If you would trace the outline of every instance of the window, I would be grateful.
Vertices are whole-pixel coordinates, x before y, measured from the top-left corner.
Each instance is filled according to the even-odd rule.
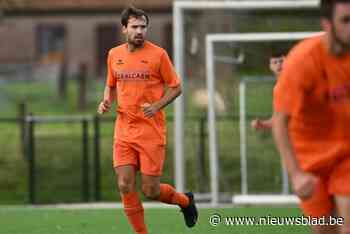
[[[53,63],[62,62],[64,54],[65,42],[65,29],[63,25],[38,25],[37,30],[37,58],[39,62],[46,63]]]
[[[96,54],[97,52],[96,60],[97,58],[96,64],[97,68],[96,66],[97,75],[101,77],[104,77],[106,73],[106,64],[108,52],[113,47],[117,46],[118,42],[118,28],[116,24],[115,23],[112,23],[108,24],[102,24],[97,26],[96,31],[96,47],[97,49]]]

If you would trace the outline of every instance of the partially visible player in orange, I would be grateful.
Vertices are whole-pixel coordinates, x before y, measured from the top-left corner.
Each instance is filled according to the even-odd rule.
[[[277,146],[289,173],[294,191],[301,201],[301,208],[306,216],[319,217],[335,215],[345,218],[343,226],[319,225],[311,226],[314,234],[350,234],[350,228],[350,0],[321,0],[321,24],[325,34],[305,40],[297,45],[289,54],[285,62],[274,93],[273,133]]]
[[[269,61],[269,67],[275,78],[277,79],[282,70],[283,64],[285,58],[285,54],[281,52],[275,52],[271,54]],[[270,119],[261,119],[257,118],[251,121],[251,127],[256,130],[264,130],[271,129],[272,127],[272,117],[268,118]]]
[[[126,43],[111,49],[108,55],[108,74],[103,101],[99,104],[98,111],[101,115],[110,110],[112,103],[117,99],[117,120],[115,126],[113,158],[113,163],[117,177],[117,183],[120,192],[125,213],[135,233],[144,234],[148,233],[145,223],[143,206],[136,191],[136,179],[137,171],[141,172],[142,191],[147,198],[170,204],[178,205],[183,213],[186,225],[190,228],[194,226],[198,217],[197,211],[192,193],[178,193],[171,185],[160,183],[165,157],[166,131],[165,115],[162,109],[181,94],[181,85],[169,58],[165,50],[153,44],[145,39],[150,19],[144,11],[130,6],[122,12],[121,18],[122,30],[126,37]]]

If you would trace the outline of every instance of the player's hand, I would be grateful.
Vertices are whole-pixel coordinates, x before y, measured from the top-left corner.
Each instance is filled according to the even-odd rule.
[[[97,112],[100,114],[103,114],[109,111],[111,107],[112,106],[110,101],[106,100],[103,101],[99,104]]]
[[[155,103],[151,104],[149,103],[145,103],[141,105],[142,110],[145,116],[145,117],[150,118],[154,117],[154,116],[159,110],[159,109]]]
[[[302,200],[308,199],[309,198],[313,195],[316,185],[319,181],[319,178],[312,174],[300,170],[293,175],[291,177],[294,191],[298,197]]]
[[[259,119],[255,119],[251,121],[251,127],[256,130],[261,130],[265,128],[262,122],[263,121]]]

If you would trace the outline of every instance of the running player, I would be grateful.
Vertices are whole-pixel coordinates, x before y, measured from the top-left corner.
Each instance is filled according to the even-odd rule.
[[[112,102],[116,99],[118,104],[114,138],[113,163],[117,177],[117,181],[125,213],[135,233],[142,234],[148,233],[145,223],[143,206],[136,191],[136,173],[139,169],[141,175],[142,191],[147,198],[170,204],[178,205],[181,209],[188,227],[194,227],[198,216],[192,193],[178,193],[171,185],[160,183],[165,158],[166,130],[165,115],[162,109],[170,103],[181,94],[181,87],[180,82],[165,50],[153,44],[145,39],[150,19],[144,11],[130,6],[122,12],[121,17],[122,30],[126,37],[126,43],[111,49],[108,56],[108,74],[103,101],[99,104],[98,112],[102,114],[110,110]]]
[[[269,60],[269,67],[271,71],[275,77],[277,79],[279,75],[282,70],[283,63],[285,58],[285,54],[280,52],[274,52],[276,53],[272,53]],[[261,119],[257,118],[253,120],[252,119],[251,126],[252,128],[256,130],[260,130],[271,129],[272,127],[272,117],[268,118],[270,119]]]
[[[344,217],[344,224],[340,226],[312,226],[313,233],[323,233],[332,234],[337,233],[350,234],[350,97],[350,0],[321,0],[321,24],[325,34],[305,40],[297,45],[289,54],[285,62],[274,93],[273,132],[277,146],[288,170],[294,191],[301,201],[301,207],[305,215],[315,217],[328,217],[335,213],[338,217]]]

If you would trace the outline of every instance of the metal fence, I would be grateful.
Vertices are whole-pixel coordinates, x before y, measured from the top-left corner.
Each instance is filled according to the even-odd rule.
[[[85,116],[43,116],[24,115],[13,118],[0,118],[0,126],[5,126],[9,128],[8,132],[12,132],[16,129],[16,135],[1,138],[11,138],[15,148],[20,149],[15,153],[9,151],[11,155],[16,155],[17,159],[12,158],[11,162],[15,161],[23,163],[21,173],[7,174],[9,178],[15,177],[19,180],[11,182],[22,185],[20,191],[21,196],[16,202],[33,204],[44,203],[73,202],[83,202],[109,200],[118,195],[115,191],[114,174],[111,162],[104,157],[111,157],[113,135],[113,117]],[[190,170],[194,169],[197,173],[192,173],[190,183],[193,191],[207,192],[207,170],[208,166],[206,160],[206,117],[194,116],[192,118],[196,141],[188,144],[193,148],[193,166]],[[167,154],[170,159],[164,174],[166,182],[173,183],[172,140],[173,129],[169,129],[168,134],[168,143]],[[0,184],[0,192],[12,194],[19,193],[17,188],[9,189]],[[7,203],[6,199],[0,197],[0,203]],[[171,124],[173,120],[171,116],[166,120]],[[108,123],[108,128],[100,127]],[[0,150],[0,165],[2,159]],[[107,160],[108,165],[104,164]],[[192,156],[188,159],[192,160]]]
[[[44,116],[26,115],[14,118],[0,118],[0,203],[29,203],[33,204],[54,203],[63,203],[101,201],[115,201],[120,199],[119,195],[116,190],[115,176],[112,164],[113,127],[114,117],[102,117],[89,115],[85,116]],[[196,197],[206,200],[210,191],[209,176],[209,169],[207,121],[206,116],[190,116],[186,126],[186,133],[189,139],[185,141],[186,155],[185,159],[186,189],[201,195]],[[221,194],[230,199],[233,194],[240,194],[241,189],[239,130],[239,116],[218,116],[217,120],[218,124],[219,159],[219,186]],[[256,157],[249,165],[252,173],[251,187],[256,193],[263,192],[278,193],[281,187],[280,168],[279,159],[272,150],[260,147],[270,141],[271,135],[260,134],[254,137],[256,144],[251,145],[250,149]],[[168,116],[167,146],[166,150],[167,160],[164,166],[162,182],[174,184],[174,137],[173,116]],[[248,121],[256,116],[247,115]]]
[[[98,117],[93,118],[86,116],[75,116],[47,117],[38,117],[28,116],[25,120],[28,127],[28,141],[26,153],[27,155],[29,171],[28,181],[29,187],[29,202],[33,204],[37,203],[37,180],[39,180],[37,173],[38,170],[37,165],[36,140],[35,135],[35,129],[37,125],[45,123],[72,123],[81,125],[81,197],[81,201],[86,202],[90,201],[92,199],[98,202],[101,198],[100,193],[100,168],[99,133],[99,121]],[[92,170],[94,181],[91,183],[90,178],[90,172],[89,168],[90,166],[89,143],[89,124],[93,123],[93,137],[94,141],[92,145],[94,149],[93,152],[93,165]],[[91,185],[93,186],[93,193],[90,194]]]

